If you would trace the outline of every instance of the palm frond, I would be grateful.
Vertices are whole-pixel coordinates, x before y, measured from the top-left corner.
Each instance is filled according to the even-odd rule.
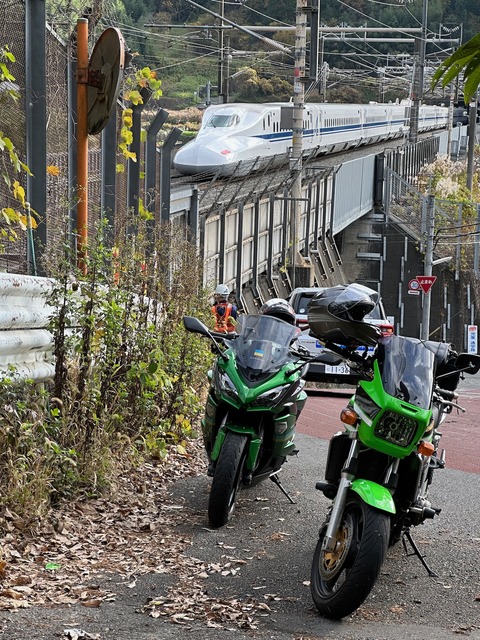
[[[474,98],[480,84],[480,33],[479,33],[462,46],[444,61],[441,64],[434,74],[431,83],[432,91],[439,83],[444,88],[463,72],[464,84],[464,99],[465,103],[469,102],[473,96]]]

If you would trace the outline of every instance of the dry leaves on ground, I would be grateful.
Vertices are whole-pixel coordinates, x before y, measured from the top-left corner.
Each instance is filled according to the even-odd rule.
[[[174,573],[191,541],[179,535],[175,528],[176,523],[186,518],[182,506],[172,504],[167,497],[167,486],[176,479],[194,474],[204,465],[198,443],[191,443],[188,453],[171,455],[165,464],[144,464],[141,469],[130,471],[117,478],[114,494],[109,497],[69,502],[52,511],[47,521],[28,533],[16,514],[6,509],[0,517],[0,530],[4,531],[0,561],[0,609],[12,610],[33,605],[65,605],[81,603],[85,606],[96,607],[106,600],[114,599],[116,595],[94,584],[98,576],[104,574],[119,574],[129,581],[135,576],[149,572]]]
[[[204,454],[199,442],[191,442],[185,454],[172,454],[164,465],[144,464],[141,469],[126,473],[118,478],[114,493],[110,497],[69,502],[52,511],[48,520],[28,534],[17,515],[6,509],[0,517],[0,527],[5,533],[2,543],[3,549],[0,559],[0,609],[9,610],[32,606],[65,606],[79,604],[88,607],[100,607],[103,602],[114,600],[117,595],[99,585],[107,574],[124,577],[124,586],[134,588],[139,575],[149,573],[164,573],[177,575],[178,584],[168,590],[167,594],[152,599],[143,607],[142,612],[177,624],[188,625],[194,620],[203,622],[207,627],[257,629],[255,616],[266,616],[271,611],[267,601],[283,600],[280,596],[263,596],[263,602],[250,597],[245,600],[216,598],[207,595],[206,582],[210,575],[234,576],[246,561],[226,554],[217,563],[206,563],[189,555],[190,537],[179,534],[180,525],[184,525],[186,518],[196,516],[186,513],[183,505],[172,503],[168,496],[168,488],[176,479],[205,472]]]

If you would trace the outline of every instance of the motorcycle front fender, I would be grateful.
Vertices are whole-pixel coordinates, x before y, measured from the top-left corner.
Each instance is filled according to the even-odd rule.
[[[375,508],[392,514],[396,513],[395,505],[390,491],[381,485],[372,481],[361,479],[355,479],[352,483],[351,490],[355,491],[365,503]]]
[[[253,470],[255,466],[262,441],[258,436],[254,429],[249,427],[229,424],[222,428],[219,429],[212,452],[211,457],[213,461],[217,460],[221,450],[227,431],[230,431],[241,435],[245,435],[249,437],[249,445],[246,466],[249,471]]]

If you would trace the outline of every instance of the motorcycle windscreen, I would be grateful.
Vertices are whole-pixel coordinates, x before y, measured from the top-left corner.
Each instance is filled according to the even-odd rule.
[[[392,396],[424,409],[428,409],[430,405],[434,382],[434,354],[418,339],[399,336],[391,336],[380,340],[383,352],[382,363],[382,382],[385,391]]]
[[[275,317],[263,315],[244,315],[239,318],[237,326],[239,336],[228,345],[236,354],[237,363],[243,370],[251,371],[255,377],[279,370],[285,363],[293,359],[289,351],[290,344],[297,334],[297,328]]]

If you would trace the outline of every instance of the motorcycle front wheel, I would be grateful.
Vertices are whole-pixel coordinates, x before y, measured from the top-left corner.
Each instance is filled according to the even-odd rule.
[[[231,517],[234,511],[237,493],[240,485],[244,463],[247,455],[248,445],[248,437],[229,431],[226,435],[216,465],[210,492],[208,508],[208,516],[211,527],[217,528],[225,525]]]
[[[357,494],[351,493],[347,499],[341,523],[335,535],[336,541],[333,551],[323,550],[322,545],[328,523],[323,524],[313,558],[311,573],[311,591],[314,604],[322,616],[332,619],[340,619],[354,612],[364,601],[370,593],[379,574],[388,546],[390,530],[390,519],[388,515],[375,509],[363,502]]]

